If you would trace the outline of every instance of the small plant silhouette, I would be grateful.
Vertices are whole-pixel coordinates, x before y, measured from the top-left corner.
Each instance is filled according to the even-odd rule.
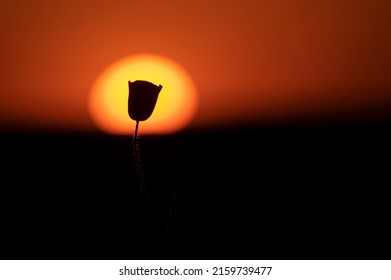
[[[133,153],[140,190],[143,197],[145,220],[145,232],[148,245],[147,252],[149,256],[153,255],[151,236],[152,226],[152,209],[150,203],[150,199],[144,176],[144,174],[141,162],[138,138],[138,132],[139,122],[147,120],[151,116],[156,104],[160,92],[162,88],[161,84],[158,86],[148,81],[140,80],[133,81],[135,82],[128,81],[129,92],[128,105],[128,113],[130,118],[136,122],[135,131],[133,136],[132,147]]]

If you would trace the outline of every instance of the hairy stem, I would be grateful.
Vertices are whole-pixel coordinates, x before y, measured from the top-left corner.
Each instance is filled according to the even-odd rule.
[[[152,215],[151,204],[149,195],[146,184],[143,170],[141,162],[139,145],[138,140],[138,131],[139,121],[136,121],[136,125],[135,132],[133,138],[132,144],[133,148],[133,153],[139,185],[143,199],[144,207],[144,222],[145,234],[147,245],[147,252],[148,256],[153,256],[151,236],[152,226]]]

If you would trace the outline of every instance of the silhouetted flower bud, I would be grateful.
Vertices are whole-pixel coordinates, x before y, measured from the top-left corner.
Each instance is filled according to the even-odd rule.
[[[161,84],[158,86],[150,82],[141,80],[137,80],[133,82],[128,81],[129,89],[128,108],[128,112],[129,116],[132,120],[139,121],[144,121],[148,119],[151,115],[155,107],[157,100],[159,94],[162,88]]]

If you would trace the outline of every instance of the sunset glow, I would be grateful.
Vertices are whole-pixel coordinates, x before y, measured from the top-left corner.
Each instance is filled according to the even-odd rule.
[[[133,132],[134,122],[129,117],[127,111],[128,85],[128,81],[142,80],[146,80],[158,85],[161,84],[163,88],[159,95],[157,103],[152,115],[147,121],[141,122],[139,130],[141,134],[164,134],[173,133],[185,127],[191,120],[195,113],[197,106],[196,88],[191,78],[187,72],[176,63],[166,58],[160,56],[147,54],[130,56],[116,62],[107,68],[96,80],[91,91],[88,105],[91,116],[97,126],[103,131],[110,134],[130,134]]]
[[[13,131],[106,132],[112,134],[130,134],[134,125],[126,113],[127,81],[143,78],[163,87],[152,116],[140,124],[140,133],[161,134],[183,130],[200,130],[220,127],[301,124],[315,124],[341,122],[382,122],[391,120],[391,33],[390,0],[356,1],[352,11],[352,1],[211,1],[206,5],[199,1],[157,1],[17,1],[5,0],[0,10],[2,43],[1,47],[0,90],[0,131]]]

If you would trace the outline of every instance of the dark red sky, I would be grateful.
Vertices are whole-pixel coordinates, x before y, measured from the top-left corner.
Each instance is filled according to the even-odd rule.
[[[194,79],[201,104],[191,126],[202,127],[208,124],[227,124],[238,121],[253,122],[271,122],[301,118],[313,121],[331,118],[373,118],[385,115],[391,108],[391,2],[382,0],[365,1],[329,0],[312,1],[306,0],[287,0],[265,1],[252,0],[232,1],[178,1],[81,0],[77,1],[53,0],[5,0],[0,3],[0,33],[2,42],[0,46],[0,128],[25,126],[83,130],[95,130],[88,113],[86,102],[95,78],[109,65],[126,56],[142,53],[162,55],[182,65]]]

